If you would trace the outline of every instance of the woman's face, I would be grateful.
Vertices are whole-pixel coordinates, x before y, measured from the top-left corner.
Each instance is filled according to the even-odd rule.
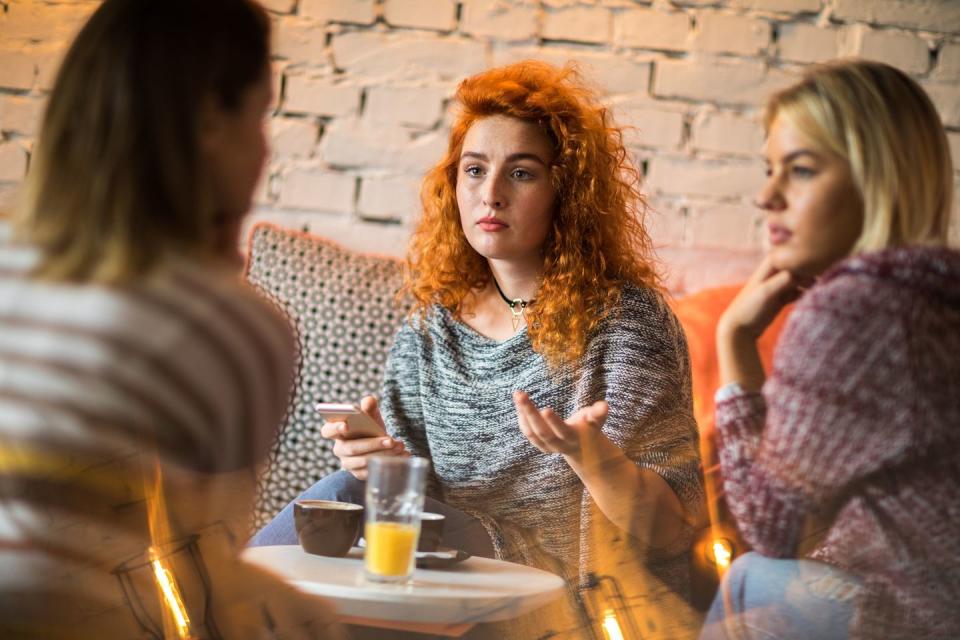
[[[550,164],[554,156],[550,140],[535,124],[511,117],[496,115],[477,120],[469,129],[464,139],[459,163],[456,192],[462,228],[470,245],[485,258],[495,260],[524,261],[539,260],[553,219],[555,195],[551,181]]]
[[[202,136],[202,151],[211,173],[213,193],[219,216],[225,224],[231,221],[238,222],[251,207],[253,194],[261,176],[269,150],[267,141],[266,126],[267,111],[271,102],[272,90],[269,73],[264,73],[262,78],[243,93],[240,103],[235,110],[224,110],[217,105],[210,108],[204,120],[204,130]]]
[[[860,235],[863,223],[862,204],[847,162],[836,155],[816,149],[804,135],[786,119],[777,116],[770,128],[766,148],[768,179],[756,197],[757,205],[766,211],[771,257],[774,267],[807,277],[815,277],[849,254]]]

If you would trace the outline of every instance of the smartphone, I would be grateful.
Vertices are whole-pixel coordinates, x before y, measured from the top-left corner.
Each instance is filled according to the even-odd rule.
[[[347,403],[318,403],[315,407],[316,411],[321,414],[326,422],[345,422],[348,427],[347,438],[351,439],[382,436],[386,435],[382,427],[375,421],[362,411],[358,405]]]

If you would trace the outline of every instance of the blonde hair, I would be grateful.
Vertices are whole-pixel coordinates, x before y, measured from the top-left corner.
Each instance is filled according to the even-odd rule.
[[[946,244],[953,195],[952,164],[947,138],[938,113],[926,93],[904,73],[886,64],[857,60],[840,60],[810,68],[800,82],[771,96],[766,106],[765,125],[768,132],[774,120],[781,116],[822,150],[843,158],[848,163],[863,205],[863,229],[852,250],[853,254],[909,244]]]
[[[69,48],[54,83],[14,227],[15,237],[38,248],[41,256],[34,276],[57,281],[123,282],[149,272],[167,252],[208,256],[216,254],[218,222],[199,145],[201,106],[212,100],[225,111],[239,108],[244,92],[268,73],[270,21],[263,9],[252,0],[107,0],[100,5]]]

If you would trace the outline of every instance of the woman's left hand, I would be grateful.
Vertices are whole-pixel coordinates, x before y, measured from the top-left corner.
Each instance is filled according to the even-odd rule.
[[[550,408],[538,409],[524,391],[515,391],[513,397],[521,431],[532,444],[544,453],[558,453],[569,456],[578,457],[583,453],[585,442],[602,435],[601,429],[608,415],[608,404],[602,400],[581,408],[564,421]]]

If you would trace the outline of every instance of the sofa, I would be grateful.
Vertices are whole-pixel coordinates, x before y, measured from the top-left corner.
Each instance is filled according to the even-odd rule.
[[[395,295],[402,285],[401,263],[398,259],[353,251],[321,237],[260,222],[250,231],[246,278],[280,306],[294,325],[299,341],[299,371],[288,414],[260,479],[254,526],[261,527],[288,502],[325,475],[339,468],[330,442],[319,435],[321,421],[313,409],[317,402],[354,402],[365,394],[378,394],[385,362],[395,333],[405,315],[407,305]],[[722,488],[713,437],[713,395],[718,383],[714,335],[717,319],[738,291],[740,286],[712,287],[691,295],[673,298],[671,303],[686,332],[691,357],[695,413],[701,433],[701,446],[712,529],[732,542],[735,554],[745,548],[722,501]],[[785,309],[758,343],[764,364],[769,367],[777,337],[790,311]],[[695,554],[695,564],[714,572],[708,527]]]

